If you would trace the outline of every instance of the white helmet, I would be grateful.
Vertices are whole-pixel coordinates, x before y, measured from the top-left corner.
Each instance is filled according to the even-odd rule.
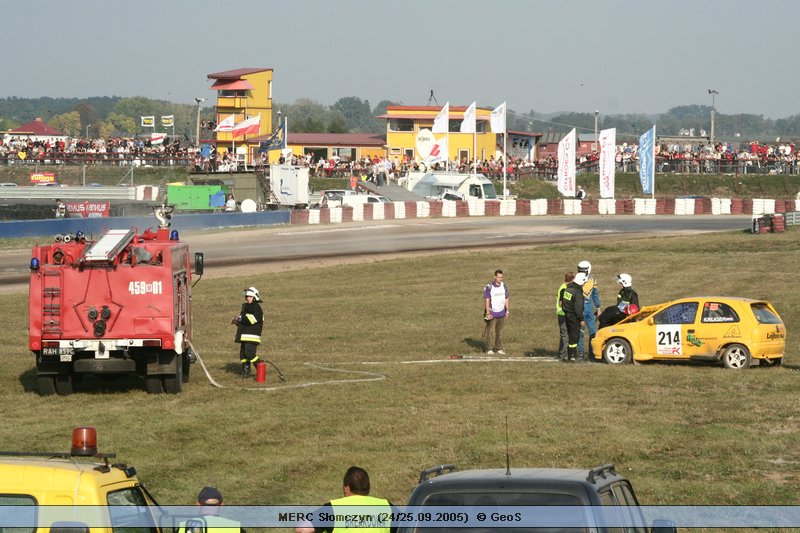
[[[261,301],[259,291],[254,287],[250,287],[244,290],[244,296],[246,297],[250,296],[254,297],[255,301],[259,302]]]
[[[573,282],[580,286],[581,286],[587,282],[588,278],[588,276],[586,272],[578,272],[575,276]]]
[[[617,275],[617,282],[622,285],[622,287],[626,288],[632,286],[632,276],[626,273],[622,273]]]
[[[591,268],[592,270],[591,263],[588,261],[584,260],[579,263],[578,262],[577,268],[578,272],[582,272],[586,273],[587,277],[591,275]]]

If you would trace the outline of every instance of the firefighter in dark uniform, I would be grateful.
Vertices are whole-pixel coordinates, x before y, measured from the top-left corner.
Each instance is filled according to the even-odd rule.
[[[258,289],[251,287],[244,290],[245,301],[242,305],[240,314],[230,322],[237,326],[235,342],[240,344],[240,361],[242,366],[240,380],[251,376],[251,364],[255,364],[258,360],[257,349],[261,341],[261,335],[263,327],[263,311],[260,305],[261,301]]]
[[[578,272],[572,282],[569,283],[566,288],[561,294],[561,305],[566,323],[568,337],[567,362],[578,362],[578,343],[581,330],[583,324],[584,302],[582,285],[586,282],[587,276],[585,272]]]
[[[617,304],[606,308],[599,316],[599,324],[601,328],[610,326],[616,324],[630,315],[637,314],[640,309],[638,293],[632,288],[632,276],[626,273],[622,273],[617,275],[617,282],[621,287],[617,297]]]

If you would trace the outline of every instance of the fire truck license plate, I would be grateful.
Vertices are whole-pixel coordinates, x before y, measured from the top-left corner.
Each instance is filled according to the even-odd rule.
[[[59,356],[61,361],[71,361],[74,354],[74,348],[69,347],[49,348],[46,347],[42,349],[42,355],[47,356]]]

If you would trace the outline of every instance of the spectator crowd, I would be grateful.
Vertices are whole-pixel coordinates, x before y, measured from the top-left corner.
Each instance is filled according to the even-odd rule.
[[[242,164],[226,149],[217,150],[213,145],[200,148],[166,137],[157,142],[149,138],[120,137],[105,139],[74,139],[51,141],[35,140],[25,137],[12,137],[4,142],[0,140],[0,164],[33,163],[45,164],[88,163],[147,165],[192,165],[198,171],[232,171]],[[688,140],[661,142],[656,146],[656,171],[660,173],[800,174],[794,141],[763,144],[755,141],[738,145],[727,142],[710,144]],[[352,175],[374,180],[382,174],[393,180],[411,171],[448,170],[464,173],[480,172],[491,178],[503,177],[503,160],[494,156],[478,161],[464,159],[427,165],[407,156],[365,156],[359,159],[340,157],[334,149],[329,157],[310,152],[304,156],[292,155],[280,162],[309,167],[312,176],[329,177],[348,177]],[[556,179],[557,159],[552,149],[545,149],[537,160],[510,156],[506,164],[505,175],[511,179],[528,176]],[[616,147],[615,159],[617,172],[638,172],[639,148],[636,144],[622,143]],[[578,172],[598,172],[599,154],[595,151],[577,153],[576,160]],[[254,166],[266,165],[266,157],[263,153]]]
[[[183,145],[180,140],[167,137],[155,142],[148,138],[130,138],[88,139],[78,138],[63,140],[35,140],[25,137],[12,137],[5,142],[0,141],[0,164],[8,164],[34,162],[42,164],[90,163],[112,162],[116,164],[137,164],[141,165],[176,164],[193,159],[194,147]]]

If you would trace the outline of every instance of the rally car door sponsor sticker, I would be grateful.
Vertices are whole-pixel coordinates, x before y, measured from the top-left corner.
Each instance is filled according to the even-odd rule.
[[[682,355],[681,332],[681,325],[657,325],[656,330],[657,354],[662,355]]]

